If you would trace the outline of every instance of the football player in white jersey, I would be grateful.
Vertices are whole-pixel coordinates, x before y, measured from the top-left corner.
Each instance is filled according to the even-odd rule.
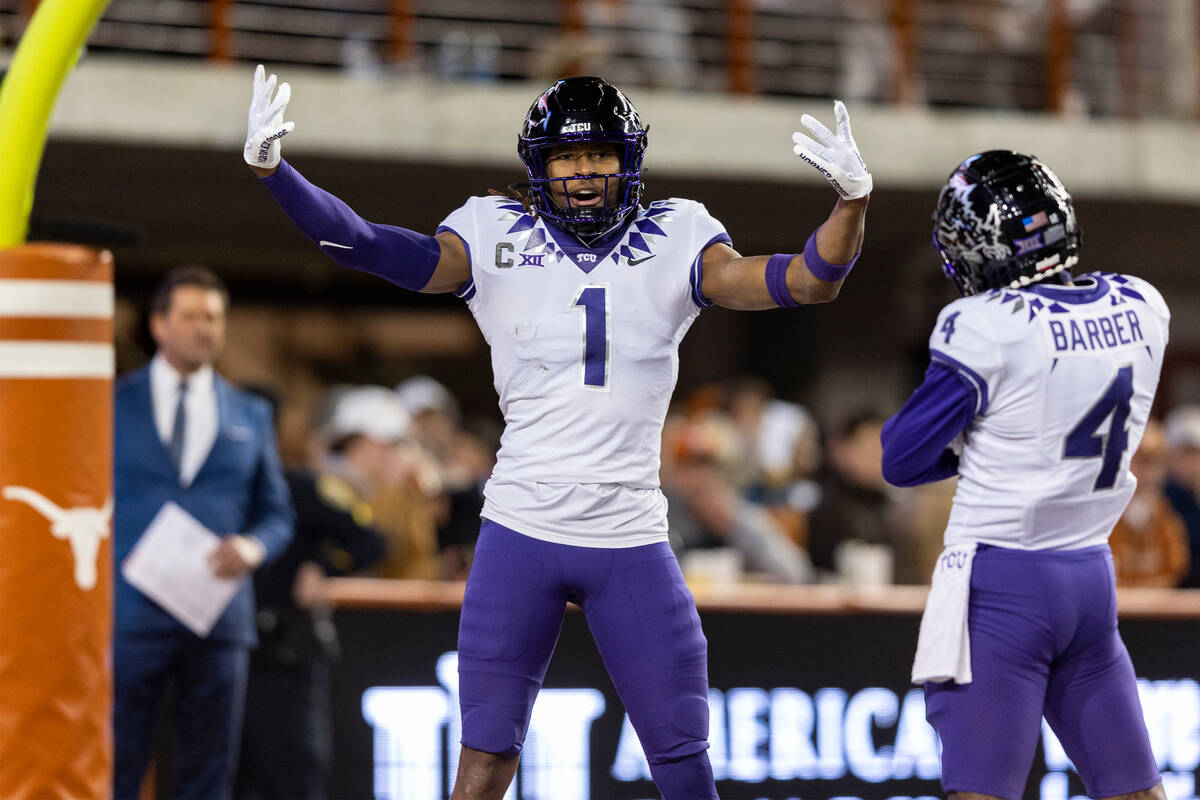
[[[656,785],[667,800],[701,800],[717,796],[708,756],[707,649],[695,606],[667,540],[666,502],[658,486],[660,434],[677,375],[679,343],[700,310],[714,304],[736,309],[764,309],[832,301],[860,251],[871,177],[857,151],[844,105],[835,103],[835,132],[805,114],[793,151],[829,179],[840,198],[800,254],[742,257],[721,225],[695,201],[673,198],[641,205],[646,126],[623,93],[598,77],[573,77],[555,82],[528,109],[517,148],[529,176],[528,191],[516,197],[471,197],[430,236],[362,220],[341,201],[308,183],[279,156],[279,139],[293,129],[282,117],[291,88],[257,70],[244,157],[297,226],[339,264],[379,275],[403,287],[424,292],[453,292],[465,301],[491,348],[495,384],[505,422],[497,463],[485,490],[483,521],[460,618],[459,658],[462,747],[453,799],[501,798],[512,781],[530,717],[569,601],[579,604],[642,744]]]
[[[913,682],[924,684],[928,718],[942,741],[942,783],[951,798],[1022,798],[1044,715],[1094,798],[1165,799],[1143,718],[1132,664],[1118,632],[1110,532],[1129,500],[1137,481],[1127,468],[1149,417],[1168,335],[1169,312],[1159,292],[1134,276],[1096,272],[1072,278],[1081,240],[1071,197],[1054,173],[1036,158],[1007,151],[988,151],[969,157],[954,170],[938,198],[933,235],[945,272],[964,296],[942,309],[929,341],[931,361],[922,384],[883,429],[883,473],[892,484],[907,486],[958,476],[956,493],[921,627],[913,670]]]

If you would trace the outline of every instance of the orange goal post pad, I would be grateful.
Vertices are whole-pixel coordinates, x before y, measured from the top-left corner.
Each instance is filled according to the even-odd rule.
[[[0,251],[0,644],[0,798],[69,798],[110,796],[112,768],[111,697],[112,570],[111,565],[113,320],[113,261],[109,252],[71,245],[32,243]]]

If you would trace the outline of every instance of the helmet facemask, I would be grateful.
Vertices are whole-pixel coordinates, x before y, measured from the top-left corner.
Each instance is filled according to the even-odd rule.
[[[573,234],[586,245],[604,237],[624,224],[640,202],[643,190],[640,171],[641,155],[644,150],[644,134],[569,134],[523,141],[522,158],[528,171],[533,204],[539,214],[551,220],[559,227]],[[610,142],[616,144],[620,166],[615,173],[598,173],[550,178],[546,165],[547,155],[557,147],[573,143]],[[600,183],[601,204],[593,206],[582,206],[573,201],[572,195],[583,181]],[[624,167],[628,164],[634,164],[632,171]]]

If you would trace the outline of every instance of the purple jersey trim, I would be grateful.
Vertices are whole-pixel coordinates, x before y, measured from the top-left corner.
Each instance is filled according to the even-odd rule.
[[[1092,302],[1105,295],[1110,289],[1108,282],[1098,274],[1093,273],[1076,279],[1080,284],[1085,281],[1095,281],[1093,286],[1080,285],[1072,286],[1044,285],[1039,283],[1032,284],[1028,290],[1051,300],[1071,304],[1084,304]]]
[[[339,265],[377,275],[403,288],[419,290],[427,285],[437,266],[441,254],[440,245],[434,237],[393,226],[372,223],[360,217],[343,201],[309,182],[286,161],[281,161],[278,169],[261,181],[297,227]]]
[[[690,275],[691,295],[694,303],[701,309],[711,308],[714,303],[703,294],[702,288],[703,274],[703,259],[705,251],[711,246],[717,243],[733,244],[727,233],[721,233],[714,236],[703,246],[692,264]]]
[[[462,243],[467,256],[468,264],[472,274],[463,285],[453,292],[454,295],[465,301],[469,301],[475,294],[476,289],[473,279],[473,264],[470,245],[467,241],[460,233],[449,226],[443,225],[439,225],[435,232],[435,236],[444,232],[452,233],[459,238]]]
[[[960,373],[934,360],[927,369],[924,380],[900,410],[885,423],[880,435],[883,446],[882,469],[886,481],[897,486],[911,486],[945,479],[957,473],[958,458],[948,447],[955,437],[969,425],[974,418],[978,399],[974,385]]]
[[[987,410],[989,403],[988,389],[987,382],[973,369],[949,355],[939,350],[931,348],[930,354],[933,361],[942,363],[952,371],[957,371],[960,376],[971,385],[975,392],[977,401],[974,413],[977,415],[982,414]]]
[[[590,247],[583,244],[571,234],[562,230],[552,223],[551,218],[543,215],[541,219],[544,226],[560,249],[569,256],[573,264],[587,275],[607,257],[619,243],[632,221],[628,221],[612,232],[597,240],[594,246]],[[594,253],[597,257],[594,262],[581,264],[577,261],[577,256],[583,253]]]

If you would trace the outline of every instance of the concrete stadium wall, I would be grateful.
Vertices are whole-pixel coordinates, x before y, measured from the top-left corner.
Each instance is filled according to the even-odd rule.
[[[1077,195],[1200,200],[1200,127],[1193,122],[1157,120],[1134,121],[994,112],[857,105],[851,108],[855,136],[880,188],[920,188],[939,184],[955,163],[972,152],[998,147],[1032,151],[1051,164]],[[298,124],[286,147],[288,154],[314,153],[337,157],[505,166],[512,164],[514,138],[525,109],[543,87],[532,83],[448,84],[411,76],[357,79],[335,71],[273,64],[268,67],[293,85],[294,94],[287,116]],[[251,65],[98,56],[86,58],[65,84],[52,121],[52,137],[237,150],[241,146],[252,75]],[[632,89],[630,95],[651,127],[652,142],[646,165],[664,174],[767,179],[819,184],[820,176],[796,162],[790,151],[790,135],[806,112],[830,123],[833,111],[827,98],[789,100]]]

